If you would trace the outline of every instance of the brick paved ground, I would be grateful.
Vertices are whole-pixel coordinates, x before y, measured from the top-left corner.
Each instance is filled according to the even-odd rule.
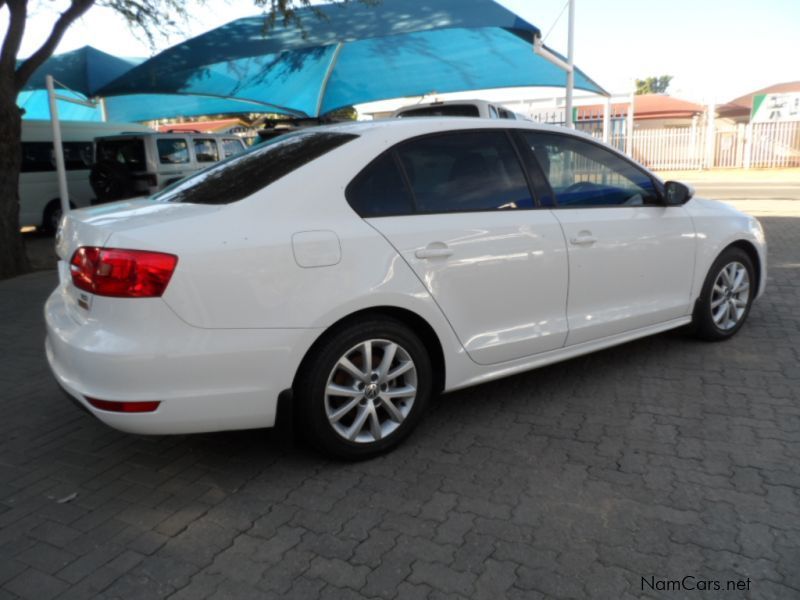
[[[701,344],[673,332],[442,398],[416,435],[392,455],[356,465],[327,461],[293,443],[290,429],[182,437],[145,438],[117,433],[79,411],[62,397],[48,373],[42,349],[42,302],[54,284],[53,272],[40,272],[0,284],[0,599],[7,598],[268,598],[630,598],[799,598],[800,588],[800,218],[764,218],[771,246],[769,294],[754,308],[748,325],[735,340],[722,344]],[[751,578],[750,593],[643,593],[641,577],[676,578],[686,575],[721,580]]]

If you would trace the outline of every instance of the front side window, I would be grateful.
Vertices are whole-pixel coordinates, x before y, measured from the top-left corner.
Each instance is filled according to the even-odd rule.
[[[188,146],[187,141],[183,139],[161,138],[157,140],[157,148],[161,164],[184,164],[190,162]]]
[[[325,131],[308,131],[288,134],[258,145],[243,153],[220,162],[173,184],[154,196],[154,200],[162,202],[179,202],[203,204],[229,204],[243,199],[257,192],[286,175],[358,137],[353,134]]]
[[[396,161],[392,152],[387,152],[377,159],[361,172],[347,188],[346,197],[350,205],[357,214],[363,218],[391,216],[410,214],[414,212],[413,202],[400,172]]]
[[[501,130],[485,130],[449,133],[412,140],[399,146],[397,151],[413,191],[418,213],[433,213],[469,211],[485,211],[526,208],[532,208],[534,203],[519,161],[507,134]]]
[[[196,138],[194,141],[194,145],[195,155],[197,162],[215,162],[219,160],[219,152],[215,139],[208,139]]]
[[[627,206],[660,205],[659,195],[652,180],[647,174],[625,159],[596,144],[570,136],[527,131],[522,133],[523,138],[530,147],[552,188],[559,206],[564,207]]]

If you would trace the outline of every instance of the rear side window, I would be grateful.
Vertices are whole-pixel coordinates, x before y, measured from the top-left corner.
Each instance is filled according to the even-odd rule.
[[[261,144],[244,153],[225,160],[194,175],[179,181],[153,196],[154,200],[165,202],[181,202],[203,204],[228,204],[244,199],[297,169],[358,137],[352,134],[323,131],[308,131],[288,134]]]
[[[195,155],[197,162],[216,162],[220,159],[217,145],[215,139],[206,139],[198,138],[194,140],[194,145]]]
[[[466,104],[447,104],[449,105],[429,106],[423,107],[416,109],[410,109],[397,115],[401,118],[410,117],[452,116],[455,117],[479,117],[479,110],[477,106]]]
[[[387,152],[373,162],[361,172],[347,188],[346,195],[349,204],[358,215],[364,218],[402,215],[413,213],[413,202],[401,175],[392,152]]]
[[[157,148],[161,164],[184,164],[190,162],[187,140],[181,139],[162,138],[157,140]]]
[[[504,210],[534,207],[533,199],[515,151],[506,133],[501,130],[487,130],[451,133],[425,137],[407,142],[398,147],[398,153],[411,185],[418,213],[428,213]]]

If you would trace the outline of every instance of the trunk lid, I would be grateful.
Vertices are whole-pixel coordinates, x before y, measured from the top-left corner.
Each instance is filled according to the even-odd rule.
[[[145,198],[141,198],[106,204],[71,211],[64,217],[56,238],[56,252],[61,260],[68,262],[77,248],[84,246],[93,246],[104,247],[112,234],[140,228],[153,224],[159,224],[218,211],[223,206],[182,203],[173,203],[155,202]]]
[[[78,288],[73,284],[70,269],[70,261],[76,250],[82,246],[107,247],[110,238],[115,234],[156,224],[162,224],[222,210],[225,206],[179,203],[161,203],[146,199],[134,199],[113,203],[94,206],[89,208],[71,211],[63,218],[56,237],[56,252],[59,258],[58,267],[60,292],[69,313],[76,322],[85,323],[93,313],[94,295]],[[152,248],[127,248],[145,250],[159,250]],[[169,245],[169,240],[165,240],[165,245]]]

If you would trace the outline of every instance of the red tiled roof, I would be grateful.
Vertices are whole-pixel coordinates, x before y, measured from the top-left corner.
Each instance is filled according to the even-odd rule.
[[[204,132],[212,132],[227,127],[245,124],[239,119],[220,119],[218,120],[213,120],[193,122],[173,124],[158,125],[158,130],[164,132],[168,131],[179,132],[191,132],[195,131]]]
[[[644,94],[634,96],[634,115],[637,120],[674,118],[690,118],[694,115],[704,112],[705,108],[701,105],[688,101],[662,94]],[[587,118],[591,115],[602,114],[603,104],[578,107],[578,119]],[[626,114],[628,109],[628,102],[612,104],[611,110],[612,114]]]

